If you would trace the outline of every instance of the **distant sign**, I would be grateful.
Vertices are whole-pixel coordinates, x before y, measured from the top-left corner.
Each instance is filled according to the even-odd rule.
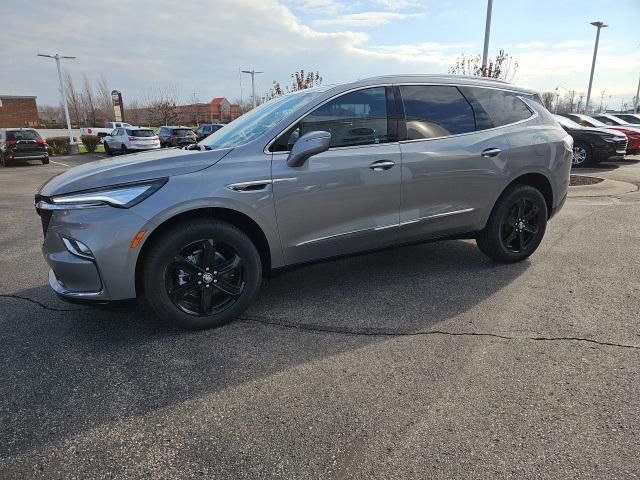
[[[114,111],[115,121],[120,122],[125,120],[124,116],[124,112],[121,92],[116,90],[111,91],[112,102],[114,107]]]

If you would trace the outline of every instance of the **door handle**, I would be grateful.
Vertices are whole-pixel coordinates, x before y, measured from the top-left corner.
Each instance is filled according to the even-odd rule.
[[[393,161],[389,160],[380,160],[374,162],[369,165],[369,168],[373,170],[374,171],[382,171],[387,170],[393,167],[395,164]]]
[[[487,158],[494,157],[501,153],[501,149],[497,148],[488,148],[484,150],[481,153],[482,156]]]

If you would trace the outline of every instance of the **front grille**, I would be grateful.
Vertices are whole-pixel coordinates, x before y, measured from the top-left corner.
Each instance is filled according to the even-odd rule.
[[[628,141],[626,137],[625,139],[621,140],[615,142],[616,150],[626,150]]]

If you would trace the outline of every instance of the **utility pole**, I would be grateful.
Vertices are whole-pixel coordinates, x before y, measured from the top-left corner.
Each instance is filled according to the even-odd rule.
[[[488,60],[488,52],[490,33],[491,22],[492,10],[492,6],[493,0],[488,0],[487,6],[487,10],[485,30],[484,44],[482,62],[482,76],[486,76],[486,72]]]
[[[258,74],[264,73],[264,72],[252,70],[242,70],[242,73],[246,73],[251,75],[252,95],[252,108],[256,108],[255,84],[255,75]]]
[[[634,100],[634,113],[637,113],[638,111],[638,106],[640,102],[640,98],[639,100],[640,94],[640,79],[639,81],[636,93]]]
[[[67,99],[61,72],[60,59],[75,59],[75,56],[63,56],[58,54],[52,55],[42,54],[38,54],[38,56],[55,59],[56,63],[59,80],[59,89],[64,109],[68,132],[70,149],[70,153],[77,153],[77,149],[74,142],[73,132],[72,132]]]
[[[600,32],[602,28],[609,27],[601,21],[597,21],[595,22],[591,22],[591,25],[595,26],[597,29],[596,39],[595,43],[593,56],[590,77],[587,95],[585,107],[585,113],[589,114],[590,101],[593,79],[595,67],[598,48]]]
[[[600,108],[600,112],[603,112],[603,99],[605,95],[605,90],[602,90],[601,93],[601,99]]]
[[[193,95],[194,104],[196,121],[196,125],[199,126],[199,117],[198,104],[197,99],[196,92],[194,92]]]

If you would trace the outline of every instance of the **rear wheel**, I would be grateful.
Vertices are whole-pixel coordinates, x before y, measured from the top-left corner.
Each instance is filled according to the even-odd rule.
[[[113,155],[113,152],[106,141],[104,143],[104,149],[106,154],[110,156]]]
[[[49,164],[50,161],[48,156],[41,158],[42,165],[43,164]]]
[[[537,249],[545,233],[547,220],[547,206],[544,198],[540,191],[530,185],[514,185],[507,190],[496,203],[485,228],[476,239],[478,246],[483,253],[493,259],[500,262],[516,262],[526,259]]]
[[[122,144],[121,147],[121,153],[123,154],[127,154],[129,153],[127,148],[125,144]]]
[[[262,276],[260,257],[256,248],[249,238],[237,228],[224,222],[209,220],[202,220],[184,223],[168,231],[151,246],[144,263],[143,279],[146,295],[150,305],[160,318],[189,329],[204,329],[224,325],[243,312],[258,291]]]
[[[592,150],[589,145],[579,142],[574,145],[573,151],[572,166],[577,167],[582,167],[592,165],[595,163],[593,154]]]

